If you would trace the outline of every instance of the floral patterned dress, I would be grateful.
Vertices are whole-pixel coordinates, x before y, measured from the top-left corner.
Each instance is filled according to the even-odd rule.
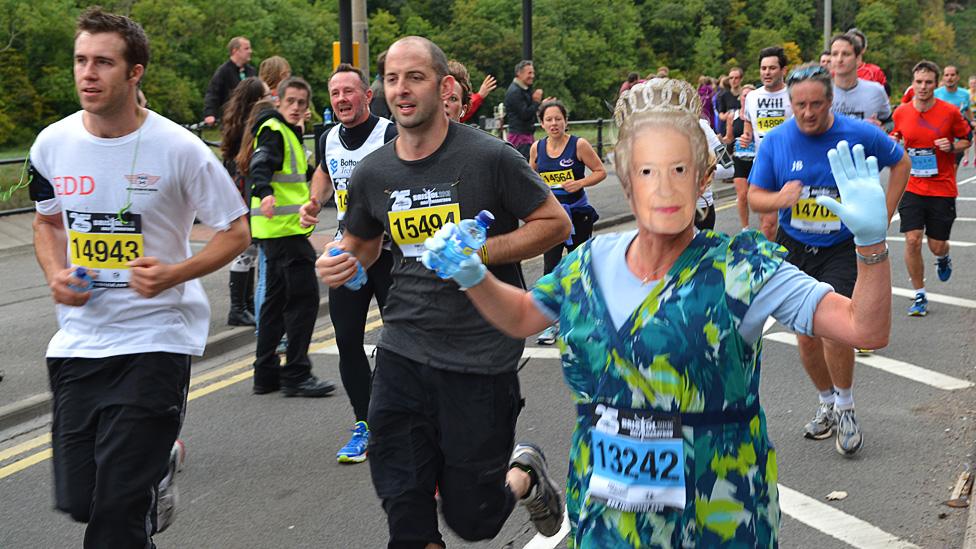
[[[560,317],[559,347],[566,381],[580,410],[572,440],[566,500],[572,530],[568,546],[581,548],[776,547],[780,519],[775,452],[767,436],[766,420],[759,403],[761,341],[750,345],[736,330],[755,296],[784,260],[786,250],[752,230],[732,237],[710,231],[699,232],[664,277],[618,330],[614,327],[602,296],[604,291],[594,279],[590,241],[563,259],[554,271],[538,281],[532,296]],[[594,469],[593,422],[585,410],[598,403],[623,409],[655,410],[681,417],[679,439],[684,453],[684,508],[667,507],[631,512],[609,507],[605,501],[591,496],[590,482]]]

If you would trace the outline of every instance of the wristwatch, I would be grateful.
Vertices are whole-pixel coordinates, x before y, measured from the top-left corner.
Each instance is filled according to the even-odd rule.
[[[889,255],[889,251],[887,246],[885,243],[885,249],[881,252],[873,254],[866,256],[859,253],[855,250],[856,255],[857,259],[867,265],[871,265],[879,263],[885,261]]]

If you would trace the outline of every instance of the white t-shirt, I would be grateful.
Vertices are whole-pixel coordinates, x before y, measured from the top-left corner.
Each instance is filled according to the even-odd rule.
[[[45,180],[32,182],[55,197],[35,203],[39,214],[48,215],[61,214],[67,236],[66,262],[74,266],[85,266],[98,270],[91,299],[83,307],[56,306],[60,328],[48,345],[47,356],[96,358],[146,352],[168,352],[202,356],[208,333],[210,309],[200,281],[193,280],[169,289],[152,298],[143,298],[128,287],[128,262],[138,256],[154,257],[166,264],[180,263],[192,255],[188,239],[195,218],[218,230],[224,230],[247,211],[236,187],[213,153],[192,133],[150,110],[140,130],[119,138],[98,138],[87,131],[83,124],[83,110],[50,125],[40,133],[30,151],[30,160],[35,172]],[[119,222],[119,211],[131,199],[130,213]]]
[[[751,122],[757,152],[763,139],[768,132],[793,117],[788,91],[788,88],[784,86],[780,91],[770,92],[764,86],[750,92],[747,96],[743,119]]]
[[[700,118],[699,123],[706,137],[709,149],[712,151],[716,158],[716,169],[713,175],[713,181],[729,179],[733,176],[734,172],[731,156],[729,157],[726,146],[722,143],[710,126],[706,120]],[[696,206],[699,209],[706,209],[714,203],[713,194],[710,183],[706,188],[702,196],[698,198]]]
[[[831,110],[835,113],[844,114],[859,119],[877,118],[879,120],[886,120],[891,117],[891,105],[883,86],[879,83],[862,79],[858,79],[854,87],[846,90],[833,84],[833,98]]]

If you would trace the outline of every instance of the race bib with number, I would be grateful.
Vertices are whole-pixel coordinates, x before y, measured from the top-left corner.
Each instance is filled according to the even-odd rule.
[[[66,211],[68,225],[67,229],[69,250],[72,266],[79,266],[97,270],[97,275],[93,281],[93,287],[110,288],[123,288],[128,286],[130,270],[127,263],[144,255],[144,247],[141,220],[141,215],[128,213],[121,222],[117,213],[99,213]]]
[[[938,174],[937,158],[934,148],[908,148],[907,150],[911,163],[910,175],[917,177],[924,178],[932,177]]]
[[[617,409],[600,404],[596,406],[592,415],[592,440],[593,472],[590,479],[588,493],[590,497],[604,502],[608,507],[627,512],[659,511],[667,507],[684,509],[686,503],[684,449],[679,416],[642,410]]]
[[[567,170],[545,172],[541,172],[540,175],[544,182],[551,188],[561,188],[564,183],[573,181],[574,177],[571,169],[565,169]]]
[[[348,200],[347,179],[337,179],[333,181],[335,191],[334,194],[334,198],[337,208],[337,221],[343,220],[348,206]]]
[[[786,120],[786,111],[783,109],[757,109],[756,126],[757,130],[764,133],[769,131],[784,123]]]
[[[816,202],[816,196],[828,196],[840,202],[838,191],[835,187],[815,187],[803,186],[799,201],[792,208],[790,225],[795,228],[806,232],[824,234],[839,231],[841,227],[841,220],[826,208]]]
[[[416,189],[395,190],[391,192],[388,210],[389,234],[400,249],[404,257],[419,258],[425,249],[423,245],[424,241],[448,222],[457,223],[461,220],[457,189],[453,183],[431,185]]]

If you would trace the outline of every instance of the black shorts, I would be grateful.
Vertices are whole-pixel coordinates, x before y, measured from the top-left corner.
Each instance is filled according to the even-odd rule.
[[[753,158],[747,158],[733,157],[734,173],[734,178],[738,178],[747,179],[752,168],[753,164]]]
[[[857,269],[855,247],[853,239],[828,247],[819,247],[809,246],[791,237],[780,227],[776,236],[776,242],[784,246],[789,251],[786,260],[804,272],[817,280],[831,285],[836,293],[851,298],[857,276]]]
[[[925,235],[934,240],[949,241],[952,226],[956,216],[955,197],[947,197],[925,196],[906,191],[899,204],[898,211],[900,218],[900,233],[906,233],[910,231],[924,229]]]
[[[699,230],[714,230],[716,217],[714,204],[712,204],[703,210],[696,210],[695,227]]]

